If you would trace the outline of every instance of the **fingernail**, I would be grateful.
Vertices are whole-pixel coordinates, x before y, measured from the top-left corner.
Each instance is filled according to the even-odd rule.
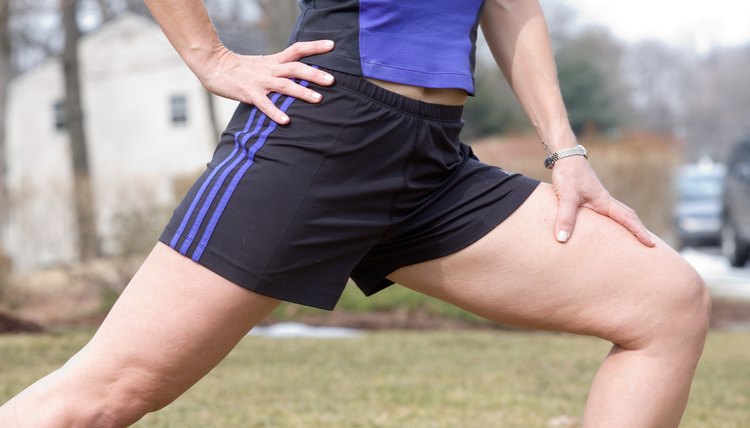
[[[565,242],[567,241],[569,237],[569,233],[568,232],[564,230],[560,230],[557,235],[557,240],[560,242]]]
[[[322,97],[322,95],[318,93],[314,93],[313,96],[314,99],[319,101]]]
[[[329,74],[325,74],[323,78],[327,83],[333,82],[334,78],[333,76]]]
[[[332,47],[334,46],[334,42],[331,40],[327,40],[324,42],[324,46],[327,47]]]
[[[289,117],[286,115],[282,115],[280,119],[282,123],[288,123],[289,121]]]

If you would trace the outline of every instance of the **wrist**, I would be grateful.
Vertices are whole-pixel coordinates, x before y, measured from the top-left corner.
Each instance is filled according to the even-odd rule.
[[[222,63],[226,61],[226,59],[234,54],[219,41],[214,42],[216,43],[203,45],[194,45],[187,49],[184,55],[184,61],[197,77],[202,81],[208,76],[215,74],[215,70],[220,67]]]
[[[570,128],[569,126],[558,131],[538,132],[540,140],[548,156],[549,155],[563,149],[574,147],[578,144],[576,136]]]

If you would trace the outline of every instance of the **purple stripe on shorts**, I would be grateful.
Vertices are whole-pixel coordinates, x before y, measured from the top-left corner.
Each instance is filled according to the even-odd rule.
[[[254,155],[265,143],[268,137],[278,126],[276,122],[272,121],[262,133],[257,140],[251,147],[248,152],[247,159],[240,169],[234,176],[228,187],[224,193],[209,222],[192,256],[192,260],[198,261],[201,256],[225,207],[243,175],[251,167],[254,162]],[[296,98],[288,97],[282,104],[280,108],[281,112],[286,112]],[[303,81],[299,84],[305,88],[309,85],[309,81]]]
[[[264,114],[261,114],[257,122],[255,127],[251,133],[244,136],[240,145],[240,155],[236,157],[228,167],[224,169],[219,177],[212,187],[195,219],[191,228],[182,245],[179,250],[181,254],[185,255],[196,236],[201,225],[214,199],[230,173],[244,158],[247,151],[245,145],[248,139],[257,134],[263,126],[264,121],[268,117]],[[274,104],[278,100],[281,94],[274,94],[271,100]]]
[[[235,143],[234,148],[230,155],[226,158],[216,167],[202,184],[197,194],[194,198],[178,229],[174,235],[170,243],[171,248],[175,248],[179,239],[183,232],[195,208],[209,184],[218,171],[222,169],[235,155],[240,150],[239,138],[240,134],[247,133],[253,122],[258,108],[253,108],[251,113],[247,121],[244,129],[235,133],[234,138]]]

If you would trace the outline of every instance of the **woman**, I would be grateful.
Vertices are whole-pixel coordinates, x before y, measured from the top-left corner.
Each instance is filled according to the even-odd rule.
[[[673,427],[679,424],[706,332],[711,302],[702,279],[680,256],[646,230],[633,211],[611,197],[599,182],[569,126],[559,90],[545,22],[538,1],[471,0],[457,8],[454,1],[306,0],[289,48],[270,56],[238,56],[222,46],[199,0],[146,0],[151,11],[182,58],[210,92],[242,101],[222,138],[211,165],[182,202],[152,253],[132,280],[92,340],[61,369],[40,380],[1,408],[0,427],[126,426],[171,402],[222,360],[249,329],[279,304],[280,299],[332,309],[349,275],[369,294],[395,282],[503,323],[597,336],[614,343],[590,390],[583,421],[586,427]],[[461,106],[472,89],[473,44],[479,20],[494,56],[542,140],[554,183],[550,185],[479,163],[458,140]]]

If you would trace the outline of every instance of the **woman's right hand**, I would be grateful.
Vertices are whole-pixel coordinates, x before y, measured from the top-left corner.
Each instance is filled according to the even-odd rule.
[[[254,105],[271,119],[280,124],[286,124],[290,121],[289,117],[277,108],[266,95],[272,92],[288,95],[312,103],[320,102],[322,98],[320,94],[291,80],[296,79],[304,80],[323,86],[330,86],[334,80],[333,76],[321,70],[299,62],[299,59],[307,56],[329,52],[334,46],[333,41],[322,40],[318,41],[297,42],[278,54],[250,56],[236,54],[222,45],[201,70],[194,70],[204,87],[209,91],[217,95]]]

